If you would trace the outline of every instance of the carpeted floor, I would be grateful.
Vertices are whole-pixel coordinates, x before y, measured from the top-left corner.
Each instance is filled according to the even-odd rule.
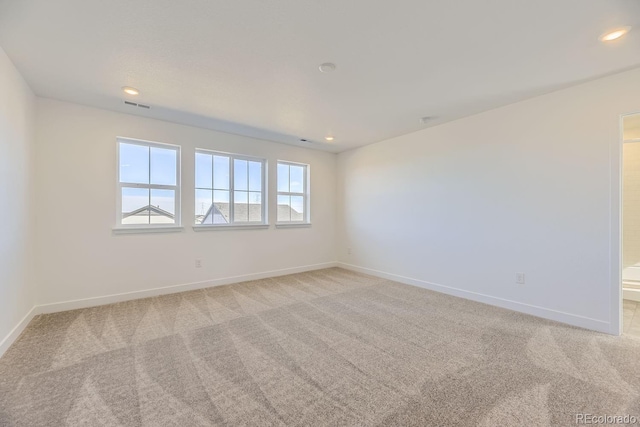
[[[156,426],[267,425],[328,426],[344,425],[451,426],[511,426],[574,425],[576,413],[640,415],[640,338],[612,337],[340,269],[330,269],[37,317],[0,361],[0,426]]]
[[[623,300],[623,328],[624,334],[633,335],[640,338],[640,302],[633,301],[627,300]]]

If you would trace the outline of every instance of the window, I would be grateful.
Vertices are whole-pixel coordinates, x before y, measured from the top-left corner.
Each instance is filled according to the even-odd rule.
[[[129,139],[118,138],[118,154],[119,166],[117,224],[121,227],[158,227],[175,226],[180,224],[180,147],[170,145]]]
[[[277,223],[309,223],[308,201],[308,165],[279,161],[277,169]]]
[[[253,225],[266,223],[264,188],[266,163],[264,159],[260,159],[225,153],[221,153],[204,150],[196,150],[195,159],[195,224],[204,226],[213,225],[223,226],[227,225]]]

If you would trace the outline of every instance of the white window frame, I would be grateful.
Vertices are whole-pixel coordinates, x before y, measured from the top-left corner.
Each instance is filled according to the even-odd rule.
[[[195,224],[195,210],[193,217],[193,229],[197,231],[211,229],[235,229],[239,228],[248,229],[252,228],[256,229],[267,228],[269,227],[268,219],[267,215],[268,211],[267,206],[268,202],[267,187],[267,160],[263,158],[233,153],[219,151],[199,148],[195,148],[194,158],[198,153],[216,156],[229,157],[229,223],[225,224]],[[262,221],[244,222],[235,222],[234,208],[235,188],[235,183],[234,160],[241,160],[261,163],[261,217]],[[194,164],[194,199],[197,190],[209,190],[214,191],[214,188],[208,188],[196,187],[195,178],[196,169]],[[212,167],[212,174],[215,173]],[[212,186],[214,185],[212,176]],[[236,190],[240,192],[245,190]]]
[[[181,221],[181,156],[181,147],[177,145],[156,142],[124,137],[116,137],[116,165],[117,171],[116,175],[117,185],[116,222],[115,232],[121,232],[126,233],[131,232],[178,231],[182,230]],[[141,184],[135,183],[122,183],[120,180],[120,143],[173,150],[176,152],[176,185]],[[124,188],[166,189],[175,191],[174,208],[174,224],[122,224],[122,189]],[[149,163],[149,175],[151,172],[151,166]]]
[[[278,221],[276,210],[276,227],[282,228],[289,227],[303,227],[311,225],[310,194],[310,165],[308,164],[282,160],[278,160],[276,167],[276,209],[277,207],[277,196],[302,196],[304,209],[303,218],[301,221]],[[278,191],[279,185],[278,186],[277,166],[281,164],[291,166],[304,167],[303,180],[304,178],[303,187],[303,193],[287,192],[282,192]]]

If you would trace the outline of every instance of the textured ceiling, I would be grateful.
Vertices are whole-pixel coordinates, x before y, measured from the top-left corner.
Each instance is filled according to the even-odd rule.
[[[303,137],[316,142],[308,146],[333,151],[340,151],[421,129],[420,117],[437,116],[428,126],[449,121],[610,73],[640,65],[640,0],[463,0],[451,1],[417,0],[380,1],[362,0],[185,0],[0,0],[0,44],[38,95],[293,144]],[[626,37],[608,45],[598,42],[599,34],[622,25],[636,26]],[[143,93],[134,100],[152,106],[151,111],[123,105],[122,85],[137,87]],[[338,70],[330,74],[319,73],[318,64],[335,61]],[[333,143],[323,143],[326,134],[336,135]]]

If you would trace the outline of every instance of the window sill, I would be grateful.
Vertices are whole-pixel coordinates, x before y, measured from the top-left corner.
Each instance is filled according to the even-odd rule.
[[[235,224],[233,225],[196,225],[192,226],[194,231],[209,231],[232,230],[240,230],[263,229],[267,229],[271,226],[268,224],[251,224],[241,225]]]
[[[113,234],[136,234],[157,233],[161,233],[182,232],[185,228],[181,226],[162,226],[160,227],[156,226],[154,227],[117,227],[112,229]]]
[[[292,222],[290,223],[276,223],[276,228],[309,228],[313,225],[312,224],[307,222],[301,223]]]

